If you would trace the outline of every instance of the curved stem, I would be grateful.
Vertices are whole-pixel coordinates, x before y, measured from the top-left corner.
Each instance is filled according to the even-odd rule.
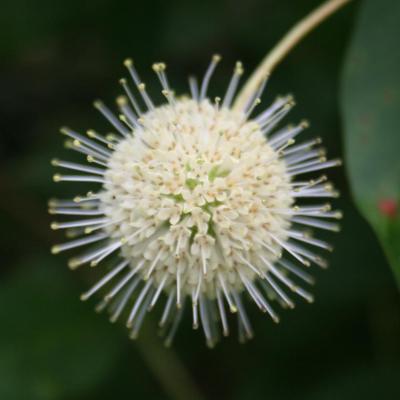
[[[266,56],[248,80],[238,95],[235,102],[233,109],[237,110],[242,108],[261,83],[271,72],[274,68],[290,51],[294,46],[298,43],[311,31],[336,11],[352,0],[329,0],[322,4],[294,26]]]

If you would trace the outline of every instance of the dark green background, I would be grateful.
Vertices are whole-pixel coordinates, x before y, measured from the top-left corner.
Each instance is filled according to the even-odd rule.
[[[220,52],[224,58],[213,82],[212,96],[222,92],[229,79],[234,61],[238,58],[244,62],[247,72],[251,71],[288,28],[320,2],[312,0],[138,1],[1,1],[0,24],[0,158],[1,283],[0,287],[0,400],[104,399],[169,399],[160,382],[152,373],[136,344],[129,341],[123,326],[111,326],[105,317],[94,313],[91,304],[79,302],[79,295],[97,273],[87,269],[73,273],[67,270],[66,256],[51,257],[49,250],[52,243],[63,241],[61,235],[50,231],[46,200],[53,196],[73,195],[81,190],[72,184],[54,185],[49,159],[65,154],[58,128],[65,124],[82,131],[88,128],[102,129],[106,124],[91,107],[92,100],[99,97],[110,103],[119,92],[118,79],[125,74],[121,64],[124,57],[133,56],[142,74],[154,89],[159,89],[150,67],[152,62],[162,60],[168,63],[169,78],[178,92],[187,91],[186,78],[189,73],[202,74],[212,53]],[[372,231],[355,209],[349,195],[344,168],[330,173],[342,196],[336,204],[345,214],[342,233],[330,236],[336,250],[330,257],[331,268],[323,272],[314,267],[316,303],[310,306],[299,301],[295,311],[281,313],[283,321],[277,326],[251,306],[251,315],[256,333],[255,340],[240,346],[233,335],[212,350],[205,349],[200,333],[192,331],[188,314],[178,332],[173,351],[189,371],[200,390],[209,399],[394,399],[400,397],[400,329],[399,298],[391,273]],[[265,100],[272,100],[277,94],[294,93],[298,104],[291,117],[295,122],[306,116],[312,126],[304,137],[322,136],[331,157],[342,156],[342,134],[338,100],[340,73],[359,4],[351,4],[320,27],[283,61],[271,80]]]

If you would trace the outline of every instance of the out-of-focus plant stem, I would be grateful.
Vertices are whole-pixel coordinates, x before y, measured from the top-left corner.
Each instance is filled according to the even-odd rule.
[[[153,319],[149,318],[142,330],[139,337],[136,342],[138,349],[145,361],[164,389],[171,399],[180,400],[204,400],[193,380],[188,372],[177,357],[174,351],[165,347],[159,337],[156,337],[155,333],[157,329],[154,325]]]
[[[297,44],[310,32],[331,15],[352,0],[328,0],[322,4],[295,25],[277,44],[265,57],[254,72],[247,81],[243,88],[238,95],[234,104],[234,109],[238,110],[242,109],[262,82],[271,72],[275,67],[292,49]]]

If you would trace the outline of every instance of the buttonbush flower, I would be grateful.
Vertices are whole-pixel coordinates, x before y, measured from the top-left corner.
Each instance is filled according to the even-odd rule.
[[[272,303],[288,308],[294,308],[294,300],[288,294],[297,295],[309,302],[313,302],[313,296],[299,285],[300,280],[312,285],[313,279],[303,268],[315,264],[324,268],[328,264],[313,248],[331,250],[330,244],[311,236],[310,228],[337,231],[339,226],[333,221],[341,216],[321,199],[336,197],[337,193],[324,175],[311,178],[309,174],[341,164],[338,160],[327,160],[318,139],[297,143],[298,136],[309,125],[305,120],[295,125],[282,126],[281,122],[295,104],[291,95],[279,97],[265,109],[256,113],[267,79],[262,82],[245,105],[238,109],[232,105],[243,71],[242,63],[237,62],[224,96],[211,99],[207,96],[210,79],[221,57],[214,55],[200,85],[195,78],[189,78],[190,96],[176,96],[168,82],[165,63],[154,63],[153,69],[158,77],[165,100],[160,106],[154,104],[131,59],[124,61],[136,90],[124,78],[120,82],[126,95],[117,98],[119,116],[98,100],[94,104],[116,132],[104,135],[90,130],[84,135],[65,127],[60,130],[67,138],[67,146],[86,157],[88,164],[53,159],[53,166],[79,173],[74,175],[55,174],[54,181],[86,182],[97,185],[97,189],[69,200],[51,200],[50,213],[73,216],[73,220],[52,223],[52,229],[66,229],[68,234],[77,238],[52,248],[53,254],[87,245],[89,250],[71,259],[68,265],[73,269],[86,264],[94,266],[105,260],[116,258],[103,278],[80,297],[85,301],[97,292],[106,290],[97,310],[109,310],[111,321],[117,321],[123,313],[132,338],[136,338],[147,312],[162,301],[160,326],[165,329],[166,343],[170,344],[179,324],[186,305],[190,304],[193,328],[202,327],[208,346],[213,346],[221,334],[229,335],[230,312],[237,315],[239,339],[252,338],[253,332],[244,306],[248,298],[276,322],[280,321]]]

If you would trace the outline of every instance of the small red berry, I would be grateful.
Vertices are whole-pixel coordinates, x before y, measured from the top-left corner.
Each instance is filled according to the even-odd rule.
[[[396,200],[389,198],[385,199],[383,199],[379,201],[378,206],[381,213],[387,217],[391,218],[395,218],[397,214],[398,210],[398,205]]]

